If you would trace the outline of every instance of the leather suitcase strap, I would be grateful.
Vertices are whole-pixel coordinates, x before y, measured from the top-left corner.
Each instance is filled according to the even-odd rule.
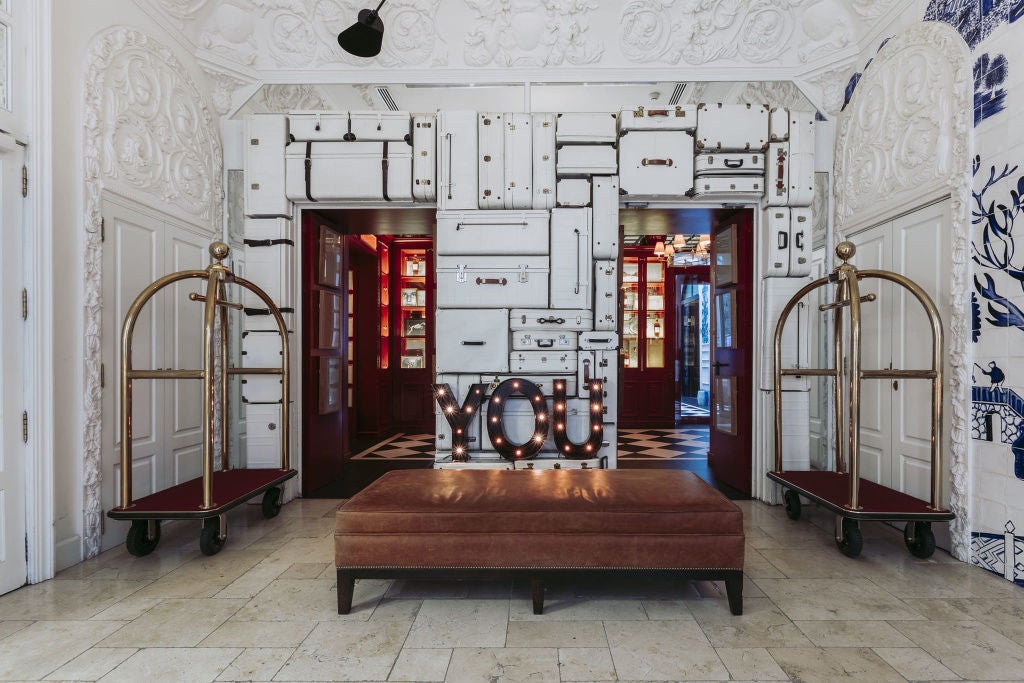
[[[295,246],[293,240],[289,239],[265,239],[261,240],[245,239],[242,241],[246,246],[253,247],[267,247],[279,245]]]
[[[311,169],[312,165],[311,154],[312,141],[306,141],[305,158],[305,190],[307,198],[310,202],[317,202],[318,200],[314,199],[311,194]]]
[[[382,168],[382,196],[385,201],[392,201],[388,195],[388,173],[389,169],[388,150],[388,142],[384,140],[383,145]]]

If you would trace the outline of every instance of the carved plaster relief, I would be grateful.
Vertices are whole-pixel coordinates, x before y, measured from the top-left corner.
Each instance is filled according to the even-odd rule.
[[[231,109],[233,102],[233,96],[236,90],[250,82],[221,71],[214,71],[204,67],[204,71],[210,79],[212,87],[211,92],[211,100],[217,114],[223,116]]]
[[[465,38],[464,58],[468,65],[481,67],[493,64],[506,67],[575,65],[590,64],[599,61],[604,51],[603,45],[595,42],[590,32],[588,15],[599,7],[597,0],[464,0],[474,15],[474,24]]]
[[[222,152],[213,118],[197,85],[168,48],[139,31],[121,27],[106,31],[94,40],[89,52],[84,94],[85,103],[84,170],[85,187],[84,320],[85,333],[83,474],[85,505],[84,556],[93,557],[100,549],[101,410],[100,357],[102,292],[101,205],[101,194],[105,187],[116,188],[150,205],[183,218],[213,233],[220,229],[222,212]]]
[[[165,12],[173,17],[183,20],[192,18],[207,4],[208,0],[155,0],[156,4]]]
[[[972,61],[967,45],[953,29],[943,23],[927,21],[888,41],[866,70],[841,121],[836,146],[836,227],[842,234],[871,226],[944,194],[951,198],[952,224],[951,314],[949,348],[952,406],[950,447],[952,482],[951,507],[958,517],[951,525],[953,554],[966,562],[969,553],[971,524],[968,507],[967,413],[969,380],[967,348],[969,337],[968,233],[969,219],[967,200],[971,197],[971,145],[973,93]]]
[[[815,107],[808,100],[796,85],[789,81],[764,81],[748,83],[738,96],[737,101],[743,104],[768,104],[773,107],[781,107],[789,109],[806,110],[814,111]]]
[[[240,110],[239,114],[268,113],[283,113],[297,111],[327,110],[334,108],[328,101],[319,87],[311,85],[268,84],[263,86],[249,102]]]
[[[854,69],[854,65],[852,61],[847,65],[821,72],[806,78],[807,83],[817,87],[821,92],[820,102],[824,113],[834,116],[838,114],[841,110],[845,100],[845,88]]]

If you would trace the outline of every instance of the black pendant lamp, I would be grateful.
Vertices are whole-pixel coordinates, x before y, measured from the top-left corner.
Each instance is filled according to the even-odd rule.
[[[386,0],[382,0],[375,10],[364,9],[360,10],[357,22],[339,34],[338,39],[339,45],[347,52],[356,56],[368,58],[378,55],[381,50],[384,29],[383,24],[379,16],[379,11]]]

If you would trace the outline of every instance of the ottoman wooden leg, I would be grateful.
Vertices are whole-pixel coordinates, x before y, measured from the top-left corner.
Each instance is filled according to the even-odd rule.
[[[532,592],[533,614],[538,615],[543,614],[544,596],[544,587],[543,580],[539,579],[533,579],[531,582]]]
[[[337,588],[338,610],[338,614],[349,614],[351,610],[354,588],[354,584],[355,578],[352,572],[339,569],[337,571]]]
[[[743,611],[742,591],[743,589],[743,576],[742,571],[734,571],[726,573],[725,580],[727,594],[730,610],[733,615],[742,615]]]

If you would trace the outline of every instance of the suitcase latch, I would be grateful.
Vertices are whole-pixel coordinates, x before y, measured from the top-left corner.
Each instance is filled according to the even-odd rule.
[[[527,271],[528,267],[527,265],[520,265],[519,275],[518,279],[520,283],[524,283],[528,282],[528,275]]]
[[[456,275],[456,282],[460,283],[464,283],[467,281],[466,268],[465,264],[460,264],[456,267],[458,268]]]

